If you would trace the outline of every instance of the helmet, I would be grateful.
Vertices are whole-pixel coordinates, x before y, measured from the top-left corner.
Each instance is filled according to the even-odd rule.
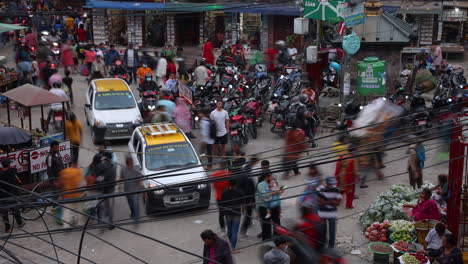
[[[275,42],[275,45],[283,47],[283,45],[284,47],[286,43],[284,42],[286,41],[281,40],[279,40]]]
[[[304,94],[300,94],[299,97],[299,101],[304,104],[307,100],[307,98]]]
[[[341,67],[339,63],[333,61],[333,62],[330,63],[329,67],[333,68],[335,71],[339,72],[341,69]]]

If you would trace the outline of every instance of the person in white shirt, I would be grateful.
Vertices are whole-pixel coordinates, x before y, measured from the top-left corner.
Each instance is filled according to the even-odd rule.
[[[206,83],[209,76],[208,75],[208,70],[205,64],[204,60],[202,60],[201,64],[197,67],[195,68],[194,73],[197,87],[204,86]]]
[[[61,83],[57,82],[56,82],[54,83],[53,84],[53,88],[49,90],[49,92],[58,96],[62,97],[66,99],[69,99],[68,95],[66,93],[62,88],[61,90]],[[62,103],[54,103],[50,105],[50,109],[47,120],[47,123],[50,123],[51,118],[53,117],[54,113],[58,111],[62,111]]]
[[[161,53],[161,56],[159,60],[158,61],[157,66],[155,72],[156,79],[156,83],[163,88],[165,88],[165,84],[164,79],[166,76],[167,64],[168,64],[164,53]]]
[[[427,251],[433,251],[435,252],[439,250],[442,246],[442,239],[444,235],[450,233],[445,227],[445,225],[441,223],[437,223],[435,227],[429,231],[425,239],[425,247]]]
[[[289,56],[293,59],[291,60],[296,60],[297,50],[294,46],[294,44],[290,44],[289,48],[287,48],[287,49]]]
[[[225,156],[226,152],[226,145],[228,141],[228,137],[227,132],[228,134],[229,120],[229,115],[227,111],[223,109],[223,102],[218,100],[216,109],[212,111],[210,115],[210,119],[216,122],[216,137],[214,141],[215,146],[214,147],[214,156],[218,155],[217,154],[219,145],[221,145],[221,156]]]
[[[205,154],[207,155],[208,165],[207,164],[207,169],[211,169],[212,167],[211,163],[213,162],[213,157],[212,159],[213,151],[213,145],[215,141],[215,139],[211,137],[210,132],[210,121],[208,117],[210,113],[208,109],[202,109],[199,114],[200,122],[200,128],[202,136],[202,144],[200,147],[200,153]]]
[[[138,51],[134,48],[132,43],[130,43],[128,49],[125,50],[124,55],[124,63],[126,67],[130,77],[130,81],[129,79],[130,85],[133,81],[137,83],[136,72],[138,65],[139,62]]]

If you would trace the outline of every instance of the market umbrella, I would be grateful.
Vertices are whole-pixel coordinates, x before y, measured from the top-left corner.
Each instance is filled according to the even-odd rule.
[[[0,23],[0,33],[7,32],[11,31],[24,29],[28,28],[28,27],[16,25],[14,24],[10,24]]]
[[[12,127],[0,127],[0,145],[12,145],[26,143],[31,140],[31,135],[23,130],[18,128]]]

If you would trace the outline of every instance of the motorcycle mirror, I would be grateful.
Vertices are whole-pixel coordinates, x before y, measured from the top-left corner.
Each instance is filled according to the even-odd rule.
[[[44,30],[45,31],[41,31],[41,34],[47,36],[49,35],[49,32]]]
[[[223,98],[222,100],[223,102],[227,102],[228,100],[228,98]]]
[[[86,107],[90,108],[92,106],[89,104],[85,104],[85,108]]]
[[[58,45],[57,41],[56,43],[55,41],[53,44],[54,47],[57,47]]]

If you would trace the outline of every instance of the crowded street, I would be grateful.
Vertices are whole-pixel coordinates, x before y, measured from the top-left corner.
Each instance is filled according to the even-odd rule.
[[[3,30],[0,46],[1,80],[0,128],[14,129],[11,135],[0,130],[1,161],[0,202],[5,229],[0,235],[0,263],[159,263],[163,264],[216,263],[299,263],[412,263],[407,258],[439,259],[427,247],[427,231],[440,233],[436,224],[457,235],[455,249],[467,250],[465,225],[449,219],[465,217],[467,176],[464,171],[466,126],[467,52],[462,50],[462,57],[447,58],[423,75],[416,69],[443,56],[439,40],[403,63],[403,56],[391,62],[383,50],[359,50],[351,44],[330,42],[322,46],[323,52],[309,52],[320,48],[307,42],[308,33],[296,33],[295,23],[289,25],[295,33],[265,44],[254,38],[263,34],[252,34],[248,41],[231,41],[232,32],[215,30],[199,43],[190,45],[190,36],[176,38],[181,44],[157,45],[162,40],[153,36],[153,42],[133,39],[106,41],[99,39],[100,11],[113,9],[93,6],[74,15],[59,13],[52,23],[54,30],[61,22],[63,35],[56,38],[56,31],[38,27],[31,14],[29,23],[0,22],[21,28]],[[443,72],[452,77],[448,68],[462,71],[454,77],[465,80],[456,87],[445,87]],[[433,93],[443,88],[452,96],[437,105],[442,95]],[[418,210],[418,205],[425,202],[435,207],[434,211]],[[432,223],[423,235],[417,223]],[[412,241],[421,247],[411,251],[406,243]],[[463,262],[434,262],[442,264],[465,264],[466,257],[463,251]],[[7,83],[6,76],[9,69],[16,80]],[[425,107],[424,115],[414,109],[417,103]],[[426,91],[427,82],[433,82],[435,87]],[[325,67],[318,62],[329,58]],[[346,37],[354,35],[350,26]],[[323,233],[317,226],[325,226]]]

